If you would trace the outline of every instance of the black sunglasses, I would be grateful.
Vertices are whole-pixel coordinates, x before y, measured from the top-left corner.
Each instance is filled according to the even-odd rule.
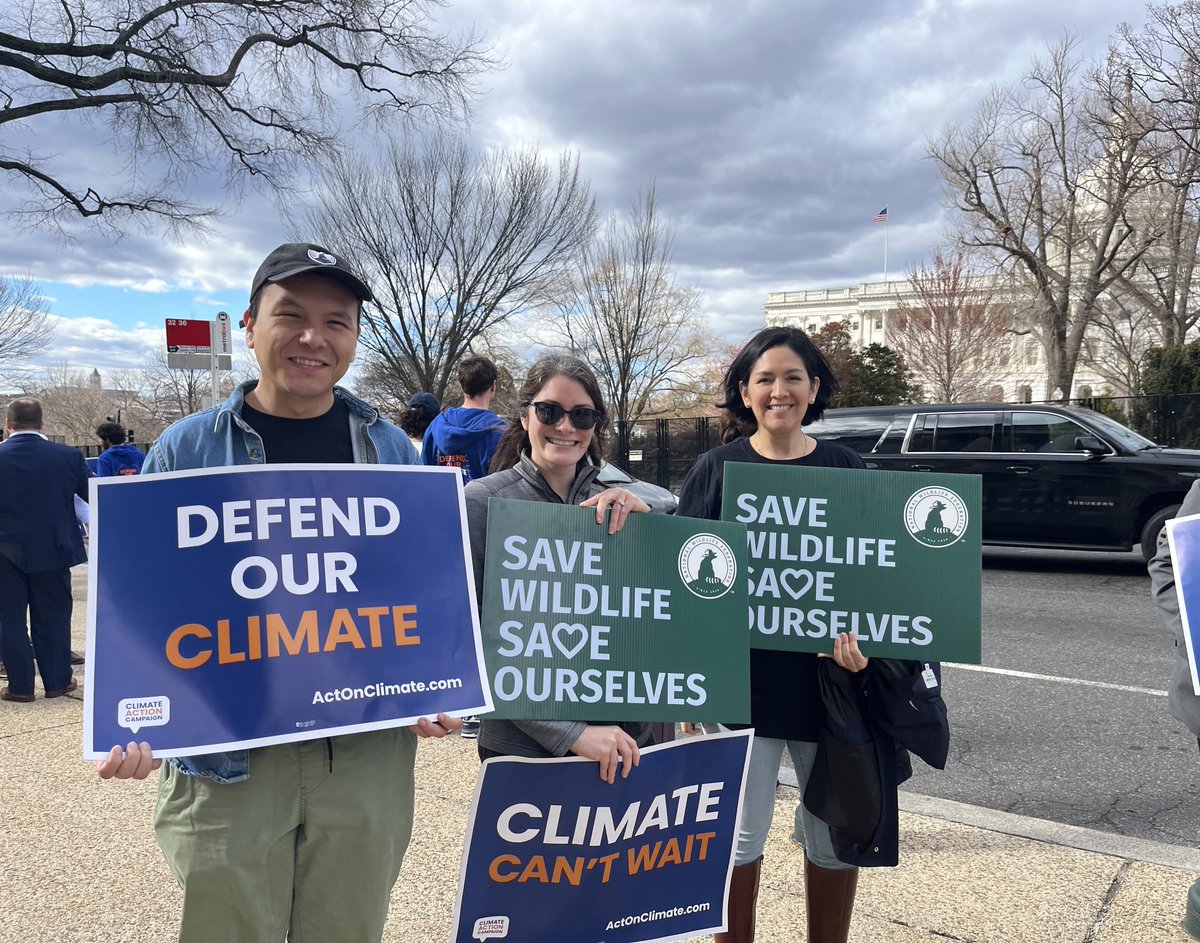
[[[565,414],[569,417],[570,424],[577,430],[584,430],[591,429],[603,416],[602,412],[593,408],[584,406],[578,406],[568,410],[557,403],[551,402],[532,402],[532,406],[539,421],[547,425],[556,426]]]

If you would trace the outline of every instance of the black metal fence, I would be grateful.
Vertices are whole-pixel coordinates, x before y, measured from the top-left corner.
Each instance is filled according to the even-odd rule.
[[[703,418],[642,420],[617,424],[612,460],[634,476],[660,485],[677,494],[685,477],[699,454],[719,444],[719,420],[713,417]],[[1200,393],[1121,397],[1095,397],[1069,401],[1066,405],[1090,408],[1116,419],[1160,445],[1173,447],[1200,448]]]
[[[698,455],[719,444],[719,421],[715,416],[683,419],[655,419],[616,424],[612,460],[634,476],[660,485],[677,494]],[[1066,405],[1090,408],[1108,415],[1161,445],[1173,447],[1200,448],[1200,393],[1120,397],[1095,397],[1069,401]],[[104,449],[98,442],[79,445],[86,457],[95,457]],[[144,453],[152,443],[136,443]]]
[[[1181,448],[1200,448],[1200,393],[1182,394],[1147,395],[1132,397],[1096,397],[1085,400],[1072,401],[1071,405],[1086,406],[1109,415],[1160,445]]]

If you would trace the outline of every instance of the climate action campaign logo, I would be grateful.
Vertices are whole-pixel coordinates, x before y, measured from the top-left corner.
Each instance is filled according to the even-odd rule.
[[[737,575],[734,555],[730,547],[721,539],[711,534],[699,534],[690,538],[683,546],[679,554],[678,567],[681,578],[686,586],[694,595],[709,599],[719,598],[731,590]]]
[[[905,524],[910,534],[919,542],[927,546],[937,548],[950,546],[962,537],[966,530],[968,521],[967,511],[964,503],[956,493],[944,487],[928,487],[915,492],[906,503],[904,512]]]

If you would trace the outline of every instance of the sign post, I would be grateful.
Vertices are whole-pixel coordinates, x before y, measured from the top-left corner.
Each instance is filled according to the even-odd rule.
[[[211,404],[214,408],[220,402],[218,366],[219,355],[225,355],[228,360],[230,353],[229,318],[227,312],[221,311],[210,325],[210,364],[212,399]]]
[[[209,370],[211,377],[212,406],[219,403],[219,370],[232,370],[232,347],[229,315],[222,310],[213,321],[167,318],[166,323],[167,363],[171,369]]]

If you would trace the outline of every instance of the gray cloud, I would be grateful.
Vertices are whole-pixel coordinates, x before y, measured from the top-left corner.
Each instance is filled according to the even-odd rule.
[[[885,203],[891,207],[889,272],[895,274],[936,247],[945,223],[934,169],[922,158],[925,140],[949,122],[967,117],[991,83],[1010,81],[1063,30],[1078,32],[1083,50],[1099,52],[1122,17],[1142,15],[1125,0],[1007,0],[887,0],[866,4],[834,0],[755,0],[742,4],[672,0],[621,3],[610,0],[462,0],[444,11],[444,23],[487,32],[508,67],[487,78],[472,133],[480,145],[537,143],[547,151],[576,148],[605,211],[624,208],[636,192],[655,180],[661,207],[677,226],[675,256],[681,279],[703,288],[714,327],[733,340],[760,325],[766,291],[850,284],[882,274],[882,230],[870,220]],[[262,253],[288,234],[276,203],[256,190],[229,193],[220,177],[196,180],[196,201],[214,201],[226,211],[212,238],[179,244],[136,234],[117,241],[81,233],[65,248],[44,234],[8,229],[0,233],[0,269],[52,280],[144,286],[160,280],[206,293],[243,287]],[[62,124],[38,139],[38,150],[72,153],[78,169],[113,167],[123,156],[84,143],[78,128]],[[306,203],[302,180],[290,204]]]

